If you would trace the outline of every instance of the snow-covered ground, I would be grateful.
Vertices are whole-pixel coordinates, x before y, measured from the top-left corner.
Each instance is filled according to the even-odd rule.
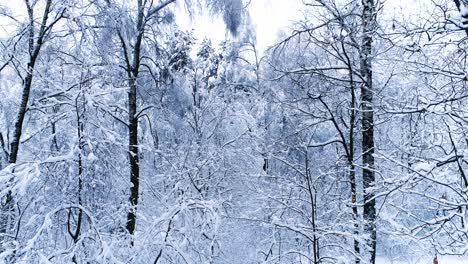
[[[429,257],[427,258],[418,259],[406,260],[393,260],[389,258],[378,258],[376,262],[378,263],[376,264],[433,264],[433,257]],[[468,264],[468,257],[466,256],[462,257],[454,256],[438,256],[438,263],[441,264]]]

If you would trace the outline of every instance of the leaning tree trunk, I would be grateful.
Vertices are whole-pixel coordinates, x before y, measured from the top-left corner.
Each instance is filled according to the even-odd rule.
[[[362,130],[363,188],[364,186],[364,209],[365,231],[370,237],[368,244],[370,251],[370,262],[375,264],[376,252],[376,240],[377,236],[376,229],[376,212],[374,195],[372,189],[375,183],[374,146],[374,119],[373,98],[372,67],[372,47],[373,33],[376,23],[375,8],[375,4],[374,0],[362,0],[363,9],[362,18],[363,29],[361,58],[361,73],[363,80],[363,85],[361,86]]]
[[[46,34],[49,33],[52,28],[63,16],[65,10],[58,16],[55,19],[51,24],[47,25],[47,23],[51,10],[52,0],[47,0],[39,30],[37,37],[35,34],[34,25],[34,8],[26,1],[26,5],[29,17],[29,61],[26,68],[27,72],[23,82],[23,88],[20,105],[15,122],[13,137],[10,146],[10,150],[8,164],[15,164],[17,161],[20,143],[23,130],[23,125],[27,110],[27,106],[29,101],[35,66],[37,60],[41,49],[43,45]],[[9,215],[13,214],[14,200],[13,194],[9,191],[3,201],[2,213],[2,217],[0,225],[0,233],[5,234],[8,230]],[[3,237],[0,241],[3,241]]]
[[[28,64],[28,72],[24,82],[23,89],[20,106],[16,119],[14,127],[14,132],[12,141],[10,145],[10,150],[8,164],[15,164],[17,160],[19,148],[23,127],[24,119],[26,114],[28,101],[29,101],[31,86],[33,77],[34,63],[35,60],[31,60]],[[0,234],[7,234],[10,228],[12,219],[12,215],[14,212],[14,199],[13,194],[11,190],[7,192],[6,196],[2,202],[2,216],[0,226]],[[3,237],[0,242],[4,241]]]
[[[19,149],[20,141],[22,133],[23,128],[23,124],[27,109],[27,105],[29,100],[31,87],[33,76],[34,65],[35,61],[31,61],[28,65],[28,72],[24,82],[23,89],[20,106],[15,123],[14,127],[14,131],[13,138],[10,148],[9,163],[12,164],[16,163]]]

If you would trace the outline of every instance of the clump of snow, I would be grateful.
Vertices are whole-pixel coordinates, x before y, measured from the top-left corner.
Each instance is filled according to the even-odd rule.
[[[433,170],[435,166],[435,164],[428,162],[419,162],[415,164],[414,163],[413,170],[420,173],[425,172],[429,172]]]
[[[99,159],[94,155],[93,151],[92,153],[91,151],[87,157],[88,160],[91,161],[95,161]]]
[[[460,13],[463,18],[464,18],[468,17],[468,7],[464,6],[462,6],[461,9]]]

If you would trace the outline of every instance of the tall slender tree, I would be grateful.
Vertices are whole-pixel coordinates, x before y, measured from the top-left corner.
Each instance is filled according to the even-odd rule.
[[[26,72],[23,74],[26,76],[21,76],[22,82],[22,88],[21,101],[19,106],[14,124],[14,130],[12,139],[9,150],[9,158],[8,162],[11,164],[16,164],[18,160],[18,155],[22,136],[25,117],[28,110],[28,104],[35,74],[35,66],[45,42],[51,37],[51,32],[53,28],[65,15],[66,9],[63,8],[54,12],[53,5],[53,0],[46,0],[44,10],[39,23],[37,23],[34,11],[39,2],[35,1],[25,0],[25,5],[27,9],[29,23],[26,30],[28,45],[28,52],[27,63],[25,67]],[[6,196],[3,205],[3,213],[7,218],[1,219],[0,233],[5,234],[8,230],[8,218],[12,211],[14,206],[13,195],[10,190]],[[39,30],[37,31],[36,24],[39,24]],[[55,13],[54,17],[51,16]]]
[[[123,33],[129,31],[117,24],[116,31],[124,61],[124,67],[128,84],[127,101],[128,118],[126,126],[128,127],[128,155],[130,171],[130,194],[129,199],[131,208],[128,210],[126,228],[130,236],[134,234],[136,227],[137,215],[136,213],[139,201],[140,178],[139,133],[139,121],[142,113],[147,108],[138,109],[138,92],[140,84],[139,79],[141,72],[142,61],[144,60],[145,54],[144,48],[146,35],[152,26],[158,23],[158,17],[172,4],[177,0],[170,0],[160,1],[157,5],[152,1],[136,0],[136,9],[135,20],[130,25],[135,29],[130,31],[130,35]],[[242,0],[230,1],[217,0],[219,1],[206,1],[215,13],[222,13],[225,22],[228,28],[232,33],[236,33],[239,25],[243,10]],[[186,0],[186,4],[189,8],[190,12],[194,11],[189,5],[196,4]],[[108,0],[107,5],[112,8],[116,4]],[[151,37],[158,39],[157,35]]]
[[[376,203],[373,188],[375,185],[375,167],[374,154],[375,150],[374,133],[374,113],[373,100],[374,94],[372,62],[373,64],[373,38],[376,28],[376,4],[375,0],[362,0],[362,38],[360,71],[363,81],[361,88],[361,105],[362,117],[361,121],[362,129],[362,151],[363,169],[362,173],[364,193],[364,208],[365,230],[369,237],[368,245],[370,249],[370,262],[375,264],[376,256],[377,235],[376,224]]]

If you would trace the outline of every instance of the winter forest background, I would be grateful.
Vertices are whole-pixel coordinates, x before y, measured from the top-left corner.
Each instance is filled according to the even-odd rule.
[[[260,46],[256,40],[266,33],[256,30],[254,2],[259,0],[0,0],[0,263],[194,263],[233,264],[264,263],[309,264],[442,263],[468,263],[462,257],[468,253],[468,60],[468,0],[316,0],[290,1],[300,11],[288,25],[278,29],[273,42]],[[207,15],[225,24],[227,34],[221,43],[196,35],[196,30],[183,30],[179,21],[188,21]],[[287,4],[289,0],[271,0],[270,5]]]

